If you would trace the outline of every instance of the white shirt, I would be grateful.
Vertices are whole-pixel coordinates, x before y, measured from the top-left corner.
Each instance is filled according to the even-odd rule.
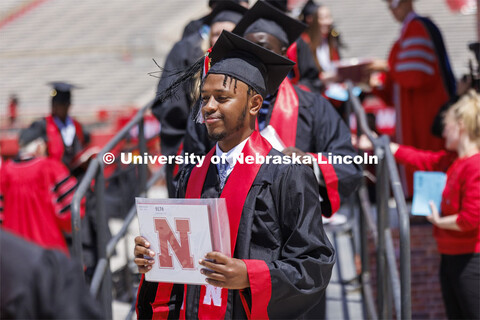
[[[316,52],[317,59],[321,67],[324,72],[333,72],[335,71],[335,67],[332,63],[330,57],[330,50],[329,46],[328,41],[327,39],[324,39],[321,44],[317,47]]]
[[[248,138],[244,140],[236,146],[227,152],[223,152],[220,148],[217,142],[216,147],[216,155],[222,159],[221,162],[225,158],[229,165],[229,167],[227,171],[227,177],[232,171],[236,162],[236,160],[240,154],[241,154],[244,147],[249,138],[248,136]],[[219,171],[219,166],[217,163],[217,168]]]
[[[66,121],[66,123],[63,123],[59,118],[55,116],[54,119],[55,122],[60,131],[64,144],[69,148],[72,144],[74,140],[76,133],[76,129],[72,119],[71,118],[67,116]]]

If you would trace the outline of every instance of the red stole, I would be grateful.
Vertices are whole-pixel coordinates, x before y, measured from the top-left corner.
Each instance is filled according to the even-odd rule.
[[[293,42],[293,43],[287,50],[287,58],[288,58],[296,63],[293,67],[294,77],[290,79],[291,83],[296,84],[297,84],[300,79],[300,73],[298,65],[298,55],[297,42]]]
[[[45,118],[46,122],[47,147],[49,157],[56,159],[61,162],[63,157],[64,151],[64,143],[60,131],[57,126],[52,116],[50,115]],[[84,137],[82,128],[80,124],[76,120],[72,119],[75,126],[76,134],[83,146],[84,143]]]
[[[61,162],[63,157],[64,149],[64,145],[62,137],[60,132],[52,116],[48,116],[45,118],[46,122],[47,146],[48,154],[50,158],[54,158]]]
[[[290,81],[286,78],[280,85],[269,124],[273,126],[287,148],[296,145],[297,124],[298,116],[299,100],[296,92]]]
[[[228,179],[220,196],[226,200],[229,218],[231,242],[231,252],[234,253],[238,229],[245,201],[252,184],[262,164],[248,164],[237,162]],[[213,148],[207,155],[202,166],[193,168],[187,185],[186,198],[200,198],[205,180],[215,148]],[[225,316],[228,298],[228,290],[222,288],[221,291],[222,302],[220,306],[215,306],[212,302],[209,306],[203,303],[206,292],[206,287],[204,284],[201,288],[198,319],[223,319]],[[244,158],[250,155],[255,157],[255,154],[266,156],[272,148],[270,144],[256,131],[254,131],[243,149]]]

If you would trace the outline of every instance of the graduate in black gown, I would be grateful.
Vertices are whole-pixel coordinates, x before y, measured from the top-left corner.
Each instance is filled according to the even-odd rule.
[[[69,83],[63,82],[51,82],[47,84],[52,86],[51,94],[51,114],[38,121],[32,122],[31,127],[40,126],[42,135],[47,143],[47,151],[48,157],[63,162],[72,173],[75,174],[75,167],[74,163],[77,157],[83,152],[90,142],[90,135],[79,122],[69,115],[71,107],[72,94],[72,90],[78,87]]]
[[[289,158],[274,149],[255,129],[256,118],[264,97],[275,92],[293,65],[291,61],[231,33],[224,31],[210,53],[211,67],[202,83],[200,112],[205,121],[208,134],[219,143],[210,151],[201,167],[186,167],[181,171],[177,193],[178,197],[195,198],[225,197],[228,210],[233,259],[217,252],[212,252],[199,262],[204,268],[200,270],[207,278],[208,285],[204,286],[158,283],[142,281],[137,298],[137,318],[174,319],[211,319],[302,318],[324,295],[335,259],[335,253],[323,230],[318,189],[313,171],[305,165],[287,163]],[[152,257],[156,254],[148,249],[149,245],[144,238],[138,236],[135,240],[135,261],[141,273],[148,272],[152,267],[145,255]],[[275,156],[283,161],[278,164],[247,164],[231,161],[235,156],[242,153],[245,157],[249,155]],[[221,165],[212,164],[208,159],[214,154],[220,156],[225,153],[227,161]]]
[[[70,259],[61,252],[56,250],[47,250],[4,230],[0,229],[0,310],[0,319],[104,319],[101,308],[88,291],[88,288],[81,275],[82,271],[81,265]]]
[[[182,70],[193,64],[196,60],[205,54],[205,51],[213,45],[215,40],[224,28],[231,31],[247,9],[234,1],[223,1],[216,4],[214,8],[210,14],[204,18],[204,23],[210,27],[209,31],[206,35],[197,32],[177,42],[171,50],[166,59],[163,72],[158,84],[157,93],[163,92],[175,80],[178,71]],[[183,83],[173,98],[163,102],[156,102],[152,108],[152,111],[161,124],[161,151],[163,155],[174,155],[180,153],[182,144],[186,129],[187,121],[191,107],[195,101],[192,99],[192,88],[198,79],[192,78],[191,81]],[[167,186],[170,198],[174,196],[174,187],[172,183],[175,167],[176,166],[168,164],[166,167],[166,174]]]
[[[288,155],[295,153],[299,155],[309,154],[318,160],[318,153],[322,153],[322,159],[330,155],[355,156],[356,152],[351,143],[351,135],[349,129],[330,103],[321,95],[306,91],[297,86],[292,86],[289,79],[285,79],[275,93],[266,97],[259,112],[258,121],[258,129],[262,130],[269,125],[273,126],[284,143],[286,147],[282,152]],[[237,34],[280,55],[285,55],[286,48],[295,41],[305,28],[303,24],[287,16],[279,10],[262,1],[258,1],[244,16],[232,32]],[[317,164],[314,160],[311,166],[316,175],[322,200],[322,212],[324,216],[329,217],[339,209],[341,202],[349,196],[358,187],[362,172],[357,164],[333,164],[325,163]],[[185,152],[199,154],[206,154],[216,142],[209,140],[205,126],[189,120],[187,124],[187,133],[185,138],[184,147]]]

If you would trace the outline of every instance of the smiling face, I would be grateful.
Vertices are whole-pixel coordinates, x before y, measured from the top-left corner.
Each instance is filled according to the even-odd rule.
[[[249,93],[248,86],[242,82],[222,74],[209,74],[204,81],[201,90],[201,110],[207,129],[209,137],[214,140],[219,141],[220,148],[224,151],[229,150],[247,138],[254,130],[256,116],[263,102],[261,95]]]

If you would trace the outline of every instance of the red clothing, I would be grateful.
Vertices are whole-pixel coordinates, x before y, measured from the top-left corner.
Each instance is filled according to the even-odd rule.
[[[70,204],[77,182],[75,178],[70,176],[68,169],[61,162],[48,158],[41,157],[23,161],[10,161],[2,165],[0,173],[0,190],[3,194],[3,210],[4,216],[3,227],[24,238],[48,249],[57,249],[69,254],[66,242],[62,232],[71,232],[71,225]]]
[[[446,185],[442,195],[442,199],[440,211],[442,216],[458,214],[457,223],[463,231],[446,230],[434,226],[434,236],[437,241],[438,249],[441,254],[447,254],[452,255],[461,254],[476,253],[480,252],[480,152],[474,155],[466,158],[457,159],[455,154],[444,151],[435,152],[418,150],[414,148],[405,146],[401,146],[395,154],[395,158],[401,163],[413,166],[418,170],[431,171],[441,171],[446,172],[447,176]]]
[[[394,44],[389,56],[389,61],[390,70],[389,75],[398,89],[394,89],[393,100],[396,106],[398,115],[397,124],[397,139],[400,143],[423,149],[440,150],[444,147],[442,139],[433,136],[430,130],[434,119],[440,107],[451,98],[444,82],[440,64],[442,63],[434,41],[424,23],[418,18],[414,18],[406,24],[400,37]]]
[[[392,47],[388,61],[390,70],[386,78],[385,90],[390,90],[385,97],[391,103],[395,105],[397,117],[396,130],[396,141],[402,144],[430,150],[442,150],[444,144],[443,139],[434,136],[430,131],[435,117],[439,110],[455,93],[455,82],[441,34],[437,27],[428,19],[411,12],[404,21],[401,35]],[[407,195],[411,195],[413,182],[413,172],[408,170],[405,173]]]
[[[65,156],[65,145],[60,131],[54,120],[53,116],[49,116],[45,117],[46,128],[46,132],[47,148],[49,157],[65,163],[65,165],[70,166],[72,161],[81,151],[85,147],[86,143],[84,134],[83,129],[80,123],[74,119],[72,119],[73,123],[75,127],[75,133],[80,143],[76,148],[72,146],[73,150],[70,151],[72,154]]]

